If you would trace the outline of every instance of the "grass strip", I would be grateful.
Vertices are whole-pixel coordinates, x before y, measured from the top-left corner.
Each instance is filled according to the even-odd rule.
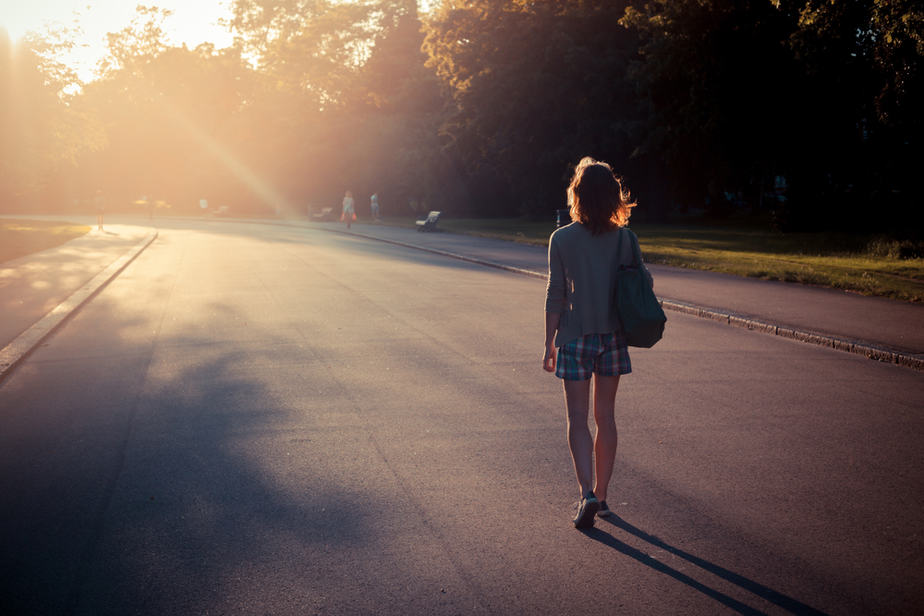
[[[865,295],[880,296],[912,302],[924,302],[924,257],[922,242],[899,241],[889,237],[828,232],[783,234],[766,229],[732,225],[727,226],[653,225],[639,223],[630,226],[639,237],[646,262],[724,273],[769,280],[778,280],[836,288]],[[440,218],[439,227],[449,231],[545,246],[555,227],[554,221],[532,221],[517,219],[464,219]],[[414,219],[389,219],[388,224],[413,227]]]
[[[90,226],[51,221],[21,220],[17,219],[11,220],[0,220],[0,263],[60,245],[70,240],[83,235],[90,231]]]

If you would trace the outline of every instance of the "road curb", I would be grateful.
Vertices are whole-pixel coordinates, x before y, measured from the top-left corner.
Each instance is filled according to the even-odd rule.
[[[0,382],[41,343],[55,331],[74,313],[93,298],[110,282],[117,276],[158,237],[158,230],[152,229],[141,241],[74,292],[66,299],[0,350]]]
[[[900,365],[919,371],[924,371],[924,358],[915,356],[860,340],[847,339],[807,330],[772,323],[742,315],[719,310],[677,300],[659,298],[664,309],[724,323],[733,326],[845,352],[861,355],[873,360]],[[547,278],[547,274],[442,250],[356,232],[329,228],[325,231],[361,237],[386,243],[419,250],[476,264],[495,268],[544,280]]]
[[[872,360],[904,366],[920,371],[924,371],[924,358],[919,357],[860,340],[848,339],[812,331],[775,324],[746,316],[704,307],[676,300],[662,299],[662,305],[665,309],[725,323],[732,326],[782,337],[805,343],[831,348],[835,350],[862,355]]]
[[[411,248],[434,254],[472,263],[504,270],[523,275],[530,276],[535,278],[546,279],[546,274],[474,257],[459,254],[439,249],[432,248],[386,238],[382,238],[352,231],[347,231],[339,229],[324,229],[330,232],[361,237],[399,246]]]

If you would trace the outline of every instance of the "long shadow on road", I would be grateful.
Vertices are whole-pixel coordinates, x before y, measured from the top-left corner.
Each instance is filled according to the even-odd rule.
[[[790,597],[734,572],[668,544],[656,536],[645,532],[616,515],[605,520],[610,524],[654,546],[697,566],[706,571],[794,614],[820,616],[826,614],[791,597]],[[584,533],[589,537],[649,567],[674,579],[711,598],[740,614],[759,615],[765,613],[705,584],[686,574],[671,567],[640,550],[629,545],[601,528],[594,528]]]

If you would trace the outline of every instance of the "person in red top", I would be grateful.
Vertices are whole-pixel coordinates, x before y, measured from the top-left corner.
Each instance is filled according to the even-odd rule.
[[[355,207],[352,191],[347,190],[342,204],[342,213],[341,220],[346,222],[347,228],[350,229],[352,222],[356,220]]]

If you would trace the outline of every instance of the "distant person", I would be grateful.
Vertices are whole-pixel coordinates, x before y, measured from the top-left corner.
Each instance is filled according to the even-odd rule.
[[[351,191],[347,189],[342,205],[342,213],[341,220],[346,222],[348,230],[351,226],[351,224],[356,218],[353,195]]]
[[[370,198],[370,207],[373,220],[379,221],[379,205],[377,193],[373,193]]]
[[[98,188],[94,196],[94,203],[97,219],[98,231],[103,231],[105,207],[102,190]]]
[[[617,429],[614,417],[615,397],[621,375],[632,372],[627,343],[614,307],[615,277],[619,264],[631,264],[634,259],[634,236],[625,227],[635,204],[608,164],[586,157],[579,162],[567,191],[572,223],[558,229],[551,235],[548,254],[549,272],[545,309],[545,345],[543,368],[562,379],[566,405],[568,442],[580,491],[578,510],[573,522],[576,528],[592,528],[595,515],[613,515],[606,502],[617,446]],[[587,423],[591,398],[591,376],[593,380],[593,415],[598,430],[593,440]]]

